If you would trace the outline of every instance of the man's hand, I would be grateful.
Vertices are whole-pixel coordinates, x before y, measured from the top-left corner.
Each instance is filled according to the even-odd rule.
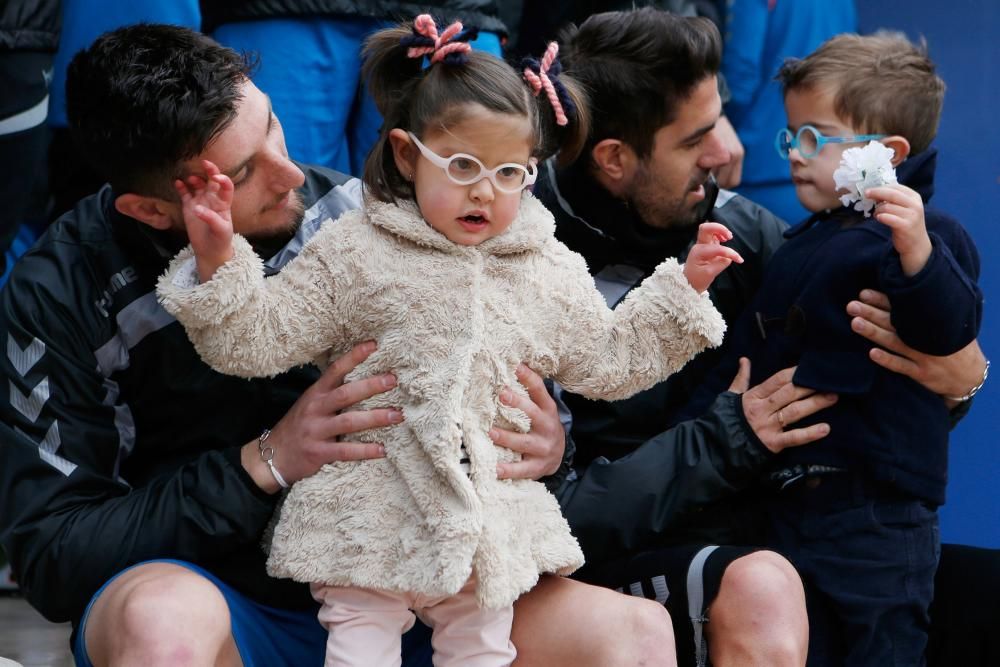
[[[741,181],[745,149],[732,125],[725,116],[721,116],[717,122],[715,128],[720,140],[729,152],[731,156],[730,160],[722,166],[716,168],[713,172],[720,187],[730,189],[738,187]]]
[[[493,427],[489,434],[494,443],[520,453],[522,457],[521,461],[515,462],[498,463],[498,479],[537,479],[554,473],[560,468],[565,448],[565,435],[556,404],[549,394],[541,376],[522,363],[516,368],[517,379],[527,390],[527,399],[507,388],[501,394],[501,401],[506,405],[522,410],[531,420],[531,430],[526,434]]]
[[[338,437],[361,431],[400,423],[403,419],[402,411],[390,408],[343,412],[358,402],[387,391],[396,386],[396,378],[390,373],[344,383],[344,378],[376,349],[376,343],[369,341],[358,345],[330,365],[323,374],[296,402],[289,411],[272,429],[267,444],[274,449],[273,463],[285,480],[290,484],[315,473],[323,465],[330,462],[379,458],[385,455],[383,444],[338,441]],[[278,485],[261,459],[256,440],[244,446],[241,453],[243,465],[262,489],[270,493],[278,491]]]
[[[741,394],[744,413],[752,430],[768,450],[777,453],[788,447],[798,446],[819,440],[829,434],[830,428],[825,422],[802,428],[788,428],[803,418],[833,405],[838,400],[835,394],[818,393],[813,390],[796,386],[792,382],[796,367],[781,370],[760,384],[748,390],[750,363],[747,358],[741,358],[739,371],[730,386],[729,391]]]
[[[924,354],[906,345],[897,335],[890,319],[890,305],[887,295],[873,290],[862,290],[858,300],[848,302],[847,311],[852,317],[851,326],[854,331],[879,346],[871,349],[869,355],[872,361],[886,369],[911,378],[929,390],[943,397],[952,396],[962,396],[982,380],[986,359],[976,340],[961,350],[945,357]],[[949,407],[953,407],[958,403],[945,400]]]
[[[231,212],[234,190],[233,182],[211,161],[201,160],[207,176],[190,175],[186,182],[176,179],[174,186],[180,196],[183,219],[189,240],[195,253],[199,275],[202,282],[210,280],[217,269],[233,256],[232,238],[233,228]]]
[[[695,290],[700,293],[704,292],[718,275],[733,262],[742,263],[743,259],[736,250],[721,245],[725,242],[731,240],[733,236],[731,231],[723,225],[715,222],[700,223],[698,230],[697,241],[688,254],[683,269],[684,274],[688,281]]]

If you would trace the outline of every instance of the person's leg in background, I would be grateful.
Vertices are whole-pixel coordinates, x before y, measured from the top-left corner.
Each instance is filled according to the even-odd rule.
[[[289,154],[296,160],[325,166],[360,177],[366,157],[377,137],[383,121],[361,80],[361,50],[365,39],[373,32],[395,24],[389,21],[358,17],[312,17],[308,19],[287,18],[246,21],[219,26],[212,36],[221,43],[234,49],[260,54],[260,63],[253,77],[255,84],[271,98],[274,111],[282,123]],[[502,58],[501,38],[496,33],[484,32],[471,45]]]
[[[88,46],[101,34],[119,27],[141,22],[174,24],[198,30],[201,24],[201,14],[198,0],[172,0],[166,3],[159,0],[62,0],[62,30],[54,61],[48,122],[51,138],[48,148],[48,190],[45,194],[51,204],[46,222],[54,220],[72,208],[80,199],[96,192],[105,182],[105,178],[97,172],[77,147],[68,128],[65,87],[68,65],[77,53]]]
[[[361,49],[364,39],[372,32],[391,24],[367,18],[335,17],[309,19],[288,18],[247,21],[221,25],[212,36],[223,45],[260,55],[260,63],[253,75],[254,83],[270,97],[274,113],[281,121],[289,154],[294,160],[323,165],[345,173],[360,174],[352,167],[349,133],[349,122],[360,87]]]
[[[350,173],[360,177],[363,173],[364,163],[371,148],[377,139],[382,123],[382,118],[377,109],[363,82],[361,82],[359,92],[355,99],[347,129],[350,157]],[[492,32],[482,32],[469,44],[475,49],[487,52],[499,58],[503,57],[500,35]]]

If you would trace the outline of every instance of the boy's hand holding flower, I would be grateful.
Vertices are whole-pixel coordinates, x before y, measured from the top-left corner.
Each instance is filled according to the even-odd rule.
[[[189,176],[185,182],[179,179],[173,183],[181,199],[184,224],[195,255],[200,281],[205,282],[211,279],[217,269],[233,257],[233,227],[231,214],[234,186],[230,178],[221,172],[213,162],[203,159],[202,164],[208,179],[195,175]]]
[[[874,207],[876,220],[892,229],[893,244],[899,255],[904,273],[908,276],[916,275],[925,265],[929,258],[932,248],[926,229],[922,198],[916,191],[898,183],[891,161],[894,154],[893,150],[876,141],[872,141],[866,147],[847,149],[843,154],[840,167],[833,173],[838,190],[847,190],[848,194],[841,196],[841,200],[846,207],[854,203],[854,210],[863,211],[867,218]]]
[[[853,206],[854,210],[863,211],[865,217],[870,217],[871,211],[875,206],[876,202],[866,196],[869,189],[897,183],[895,172],[891,161],[894,155],[894,150],[876,141],[872,141],[864,147],[846,149],[842,155],[840,165],[833,175],[837,190],[847,190],[848,194],[843,195],[839,198],[844,206]]]
[[[736,251],[721,244],[732,239],[732,232],[722,224],[711,222],[704,222],[699,227],[697,241],[690,251],[683,267],[684,275],[693,288],[700,293],[705,291],[714,279],[718,275],[733,262],[743,263],[743,259]]]

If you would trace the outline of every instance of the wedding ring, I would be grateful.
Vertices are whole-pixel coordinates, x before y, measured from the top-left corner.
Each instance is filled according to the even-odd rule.
[[[779,409],[776,414],[776,418],[782,429],[786,428],[786,424],[783,417],[782,410],[783,409]]]

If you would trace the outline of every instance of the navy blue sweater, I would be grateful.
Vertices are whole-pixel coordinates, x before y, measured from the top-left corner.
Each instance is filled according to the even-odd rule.
[[[799,365],[793,380],[797,385],[840,394],[838,403],[799,424],[829,422],[832,433],[820,442],[787,450],[774,460],[777,468],[799,463],[831,465],[847,469],[934,504],[943,503],[947,472],[948,412],[941,398],[906,377],[882,369],[868,359],[870,342],[853,332],[844,307],[864,288],[876,288],[888,294],[892,304],[892,323],[908,345],[928,354],[947,355],[964,347],[978,335],[983,298],[976,284],[979,273],[979,256],[969,235],[954,219],[930,207],[924,212],[933,250],[926,267],[913,277],[904,276],[888,227],[847,207],[815,215],[785,232],[786,240],[767,267],[761,289],[732,331],[731,347],[725,359],[699,391],[687,413],[694,414],[731,382],[740,356],[748,356],[752,363],[751,387],[790,365]],[[932,194],[936,151],[928,150],[905,161],[896,172],[900,182],[918,191],[926,202]]]

